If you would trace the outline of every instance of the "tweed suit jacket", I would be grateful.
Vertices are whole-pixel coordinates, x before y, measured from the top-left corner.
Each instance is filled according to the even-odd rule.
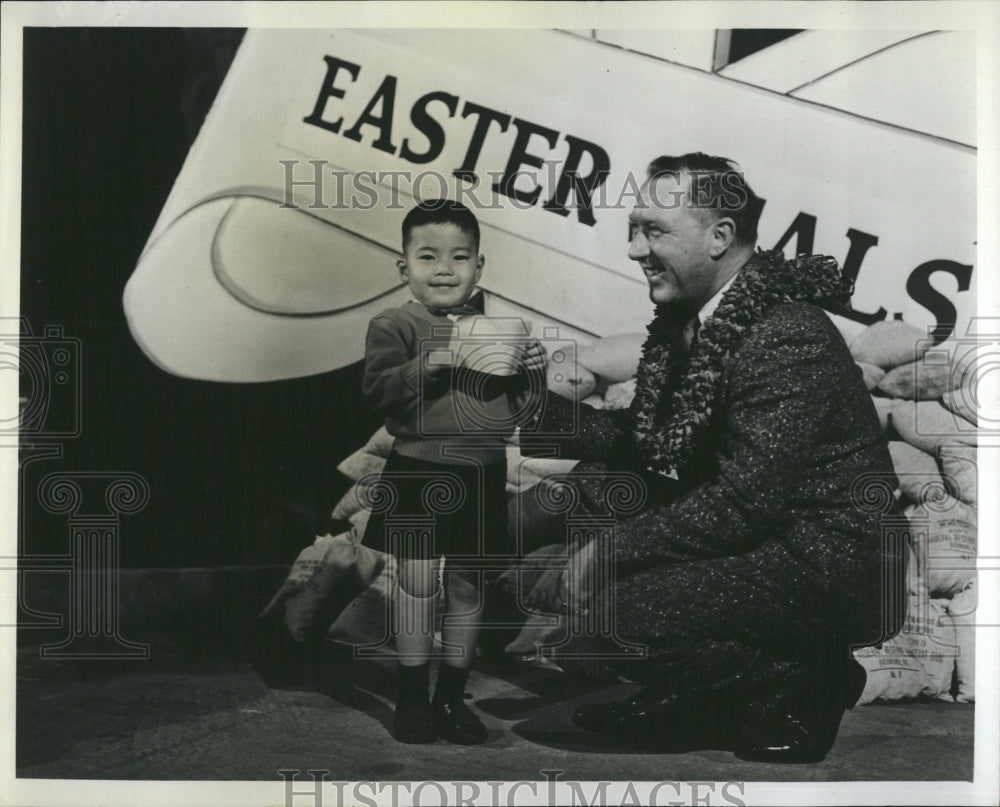
[[[891,494],[896,482],[885,438],[860,373],[838,331],[821,309],[802,301],[775,305],[751,326],[724,368],[719,398],[692,460],[674,481],[648,475],[648,504],[643,511],[619,521],[614,552],[620,578],[662,564],[689,564],[696,575],[698,561],[727,557],[766,558],[771,592],[783,575],[795,578],[796,589],[817,593],[807,599],[828,614],[837,614],[842,628],[860,643],[876,643],[899,630],[902,618],[904,565],[902,547],[884,544],[884,520],[895,512]],[[604,510],[603,491],[591,471],[601,467],[645,474],[630,440],[630,413],[581,409],[577,434],[562,445],[567,455],[586,460],[578,466],[584,497],[595,510]],[[548,418],[565,416],[566,406],[557,404]],[[881,480],[875,489],[867,488],[865,480]]]

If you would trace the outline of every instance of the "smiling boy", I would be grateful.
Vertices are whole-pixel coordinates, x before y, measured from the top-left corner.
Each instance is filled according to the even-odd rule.
[[[440,737],[458,744],[482,743],[488,738],[485,726],[465,704],[463,696],[480,629],[480,572],[475,568],[477,557],[514,555],[515,549],[507,544],[506,439],[513,431],[520,397],[530,385],[528,373],[544,369],[544,353],[536,341],[528,346],[515,376],[493,378],[428,357],[447,355],[450,332],[456,317],[478,313],[468,304],[485,266],[479,250],[480,230],[474,214],[459,202],[436,200],[421,203],[407,214],[403,223],[403,255],[396,264],[414,299],[399,308],[388,309],[372,319],[367,336],[363,393],[366,402],[386,419],[386,428],[396,439],[381,479],[396,495],[392,513],[373,511],[363,542],[396,554],[399,572],[394,629],[398,659],[399,690],[392,734],[399,742],[426,743]],[[433,605],[436,592],[435,558],[446,556],[442,581],[447,603],[442,632],[443,651],[432,705],[428,702],[429,670],[433,639]],[[433,519],[432,541],[412,528],[404,546],[389,536],[387,516]],[[437,480],[455,484],[457,500],[447,503],[432,499],[429,489]],[[460,417],[463,412],[473,416],[474,427]]]

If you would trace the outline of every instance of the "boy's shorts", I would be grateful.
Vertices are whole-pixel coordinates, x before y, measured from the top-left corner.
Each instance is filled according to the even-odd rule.
[[[516,557],[516,538],[508,535],[507,522],[506,465],[504,461],[488,464],[446,464],[411,458],[392,451],[383,470],[380,482],[387,486],[396,502],[388,507],[374,507],[362,539],[365,545],[394,555],[401,560],[421,560],[445,556],[459,566],[477,567],[486,559],[488,566],[502,566],[503,559],[512,560]]]

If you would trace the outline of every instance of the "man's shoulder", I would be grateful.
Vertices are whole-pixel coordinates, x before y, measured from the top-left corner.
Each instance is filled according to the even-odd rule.
[[[788,301],[772,306],[751,329],[751,335],[758,338],[772,338],[779,335],[789,338],[797,334],[810,339],[843,339],[834,325],[829,316],[823,309],[811,303],[803,301]]]
[[[799,301],[791,301],[777,304],[769,309],[758,321],[748,328],[734,358],[737,365],[767,366],[772,360],[785,361],[791,355],[799,355],[803,361],[811,363],[822,362],[830,372],[837,373],[853,362],[843,337],[824,310],[811,303]]]

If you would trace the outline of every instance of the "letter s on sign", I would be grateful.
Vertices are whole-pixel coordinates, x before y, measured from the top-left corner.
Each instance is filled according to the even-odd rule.
[[[970,288],[973,266],[949,260],[940,259],[926,262],[915,268],[911,273],[906,284],[906,290],[911,298],[935,315],[936,324],[931,334],[936,342],[940,342],[947,338],[955,327],[957,319],[957,311],[950,300],[931,286],[929,277],[937,272],[948,272],[957,279],[958,291],[966,291]]]
[[[446,107],[451,118],[456,114],[459,100],[457,96],[439,91],[426,94],[416,101],[411,110],[410,117],[413,124],[427,139],[429,144],[427,150],[421,154],[412,150],[409,138],[404,139],[399,156],[403,159],[416,164],[423,164],[431,162],[439,156],[444,148],[446,137],[444,130],[438,121],[431,116],[427,109],[430,102],[441,101]]]

